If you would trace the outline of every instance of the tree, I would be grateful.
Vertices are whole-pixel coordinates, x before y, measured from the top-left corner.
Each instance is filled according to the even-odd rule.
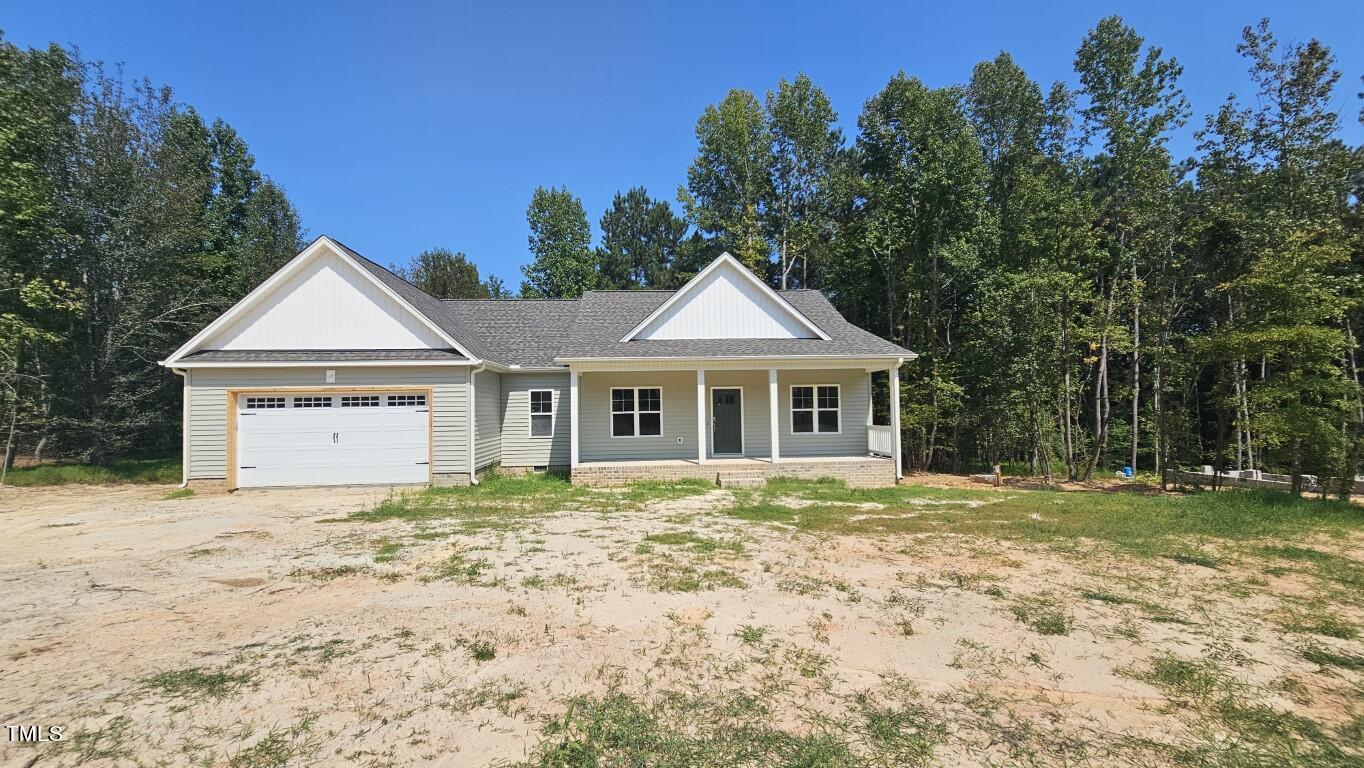
[[[423,251],[407,267],[395,270],[405,279],[432,296],[443,299],[472,299],[489,298],[489,286],[481,282],[478,267],[461,252],[453,252],[446,248],[436,248]]]
[[[941,447],[941,430],[956,430],[963,390],[956,376],[954,342],[979,263],[981,248],[986,237],[985,198],[986,172],[975,133],[964,111],[961,89],[928,89],[921,81],[899,73],[866,104],[859,119],[860,134],[857,145],[862,175],[859,210],[862,246],[874,267],[856,279],[885,288],[888,336],[921,355],[910,367],[911,380],[904,424],[917,444],[912,457],[914,466],[931,467]]]
[[[602,286],[610,288],[671,288],[677,285],[673,272],[673,265],[688,228],[686,222],[674,215],[667,202],[652,200],[643,187],[635,187],[623,194],[616,193],[611,207],[601,217],[602,246],[597,250],[598,269]]]
[[[530,229],[529,245],[534,258],[532,263],[521,268],[527,279],[522,285],[521,292],[525,297],[577,298],[597,284],[594,254],[591,250],[590,228],[582,202],[565,187],[560,189],[537,187],[527,211],[527,218]]]
[[[842,132],[836,127],[837,116],[824,92],[802,73],[792,82],[781,81],[776,92],[767,92],[766,112],[771,142],[770,200],[765,204],[763,217],[768,238],[776,247],[780,288],[786,289],[795,264],[802,264],[801,283],[807,285],[810,257],[832,234],[832,187],[843,144]]]
[[[1084,139],[1101,142],[1090,174],[1101,214],[1097,229],[1107,258],[1095,275],[1100,304],[1095,313],[1100,320],[1094,378],[1094,447],[1083,477],[1088,480],[1106,450],[1110,436],[1111,354],[1116,346],[1130,349],[1131,465],[1136,466],[1140,423],[1141,316],[1145,282],[1160,256],[1171,252],[1175,229],[1172,202],[1176,182],[1166,144],[1169,132],[1183,124],[1189,108],[1176,82],[1183,68],[1154,45],[1143,50],[1144,39],[1115,15],[1104,19],[1089,32],[1076,53],[1075,65],[1085,103],[1080,112]],[[1125,308],[1130,324],[1125,327],[1116,323],[1116,315]]]
[[[739,260],[760,276],[765,277],[770,261],[768,244],[763,236],[761,211],[764,200],[770,196],[771,138],[765,113],[759,100],[749,91],[733,88],[718,105],[708,105],[696,125],[698,152],[687,171],[687,186],[679,188],[678,195],[688,218],[698,229],[716,239]]]

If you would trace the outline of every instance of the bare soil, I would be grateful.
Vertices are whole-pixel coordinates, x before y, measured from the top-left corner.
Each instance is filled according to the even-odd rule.
[[[1358,675],[1322,675],[1272,621],[1282,604],[1258,592],[1229,589],[1229,572],[1189,565],[1092,558],[955,536],[819,536],[712,514],[728,500],[726,491],[655,503],[638,513],[554,513],[507,529],[337,521],[386,497],[387,489],[245,491],[167,500],[168,487],[126,486],[0,490],[0,586],[7,608],[0,616],[0,721],[65,726],[63,743],[0,746],[0,765],[404,765],[493,765],[529,759],[547,721],[562,716],[568,698],[614,691],[644,698],[679,689],[704,693],[780,677],[789,696],[772,717],[796,729],[807,727],[813,710],[834,712],[845,696],[904,680],[947,726],[932,764],[1127,764],[1111,747],[1138,742],[1157,764],[1160,745],[1184,738],[1188,715],[1135,673],[1159,654],[1226,659],[1245,682],[1272,692],[1263,701],[1336,725],[1351,716]],[[1069,620],[1068,634],[1042,634],[1019,619],[1012,606],[1044,597]],[[732,546],[707,551],[645,540],[667,531]],[[1080,588],[1120,592],[1139,602],[1119,604],[1081,598]]]

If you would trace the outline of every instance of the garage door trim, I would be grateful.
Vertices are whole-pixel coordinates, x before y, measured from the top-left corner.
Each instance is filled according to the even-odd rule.
[[[432,386],[301,386],[265,386],[228,388],[226,398],[227,428],[227,488],[235,491],[238,487],[238,467],[239,463],[237,446],[238,410],[238,396],[243,394],[316,392],[330,394],[359,393],[425,393],[427,402],[428,452],[428,483],[432,482],[434,471],[434,401]]]

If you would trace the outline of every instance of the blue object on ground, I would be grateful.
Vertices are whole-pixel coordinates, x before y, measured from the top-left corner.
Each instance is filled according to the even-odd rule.
[[[1130,479],[1134,476],[1133,468],[1129,466],[1124,466],[1122,471],[1125,478]]]

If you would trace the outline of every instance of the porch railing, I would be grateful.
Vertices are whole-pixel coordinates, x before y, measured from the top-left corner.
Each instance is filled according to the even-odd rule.
[[[868,451],[872,454],[889,457],[893,456],[894,438],[893,426],[888,425],[868,425],[867,430]]]

